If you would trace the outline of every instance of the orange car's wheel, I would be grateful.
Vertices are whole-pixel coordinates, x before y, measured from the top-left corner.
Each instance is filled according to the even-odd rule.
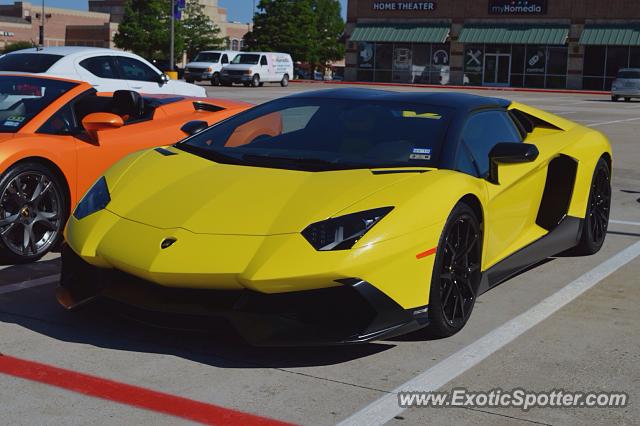
[[[5,263],[22,263],[34,261],[41,257],[57,245],[62,237],[62,231],[68,215],[68,198],[66,188],[56,173],[40,163],[34,162],[27,162],[14,165],[0,179],[0,260]]]

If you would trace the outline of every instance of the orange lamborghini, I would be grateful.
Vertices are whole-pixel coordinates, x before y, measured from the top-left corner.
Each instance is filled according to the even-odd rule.
[[[99,93],[88,83],[36,76],[0,74],[0,262],[9,263],[29,262],[41,257],[57,244],[70,211],[89,187],[109,166],[130,153],[142,149],[170,144],[249,107],[246,103],[225,100],[179,97],[148,97],[129,90],[117,91],[111,94]]]

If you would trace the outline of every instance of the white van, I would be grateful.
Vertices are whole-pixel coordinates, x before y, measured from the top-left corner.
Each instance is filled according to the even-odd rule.
[[[279,83],[284,87],[288,85],[289,80],[293,75],[293,62],[291,56],[285,53],[267,52],[241,52],[232,60],[228,66],[224,66],[221,72],[220,77],[221,84],[229,86],[235,83],[241,83],[247,86],[251,86],[256,87],[261,86],[265,83]]]
[[[239,52],[235,51],[217,51],[213,50],[199,52],[193,60],[186,65],[184,75],[185,81],[192,83],[195,81],[201,81],[206,80],[210,81],[212,85],[216,86],[220,84],[220,70],[231,62]]]

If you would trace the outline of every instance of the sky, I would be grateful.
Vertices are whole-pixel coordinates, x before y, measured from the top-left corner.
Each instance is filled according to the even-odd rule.
[[[228,19],[232,21],[249,22],[252,17],[252,12],[254,0],[219,0],[219,6],[227,8],[228,14]],[[88,1],[84,0],[45,0],[45,4],[52,7],[67,8],[86,10],[88,9]],[[347,0],[340,0],[344,17],[346,13]],[[14,0],[0,0],[0,4],[13,4]],[[31,0],[31,4],[40,4],[42,0]],[[256,5],[259,0],[255,0]]]
[[[227,8],[229,20],[233,21],[248,22],[251,20],[254,0],[219,0],[219,6]],[[343,17],[346,17],[346,12],[347,0],[340,0],[342,7]],[[255,0],[256,5],[259,1]]]

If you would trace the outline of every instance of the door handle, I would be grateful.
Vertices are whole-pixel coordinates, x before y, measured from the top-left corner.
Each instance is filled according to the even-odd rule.
[[[142,86],[132,86],[133,89],[142,89]]]

